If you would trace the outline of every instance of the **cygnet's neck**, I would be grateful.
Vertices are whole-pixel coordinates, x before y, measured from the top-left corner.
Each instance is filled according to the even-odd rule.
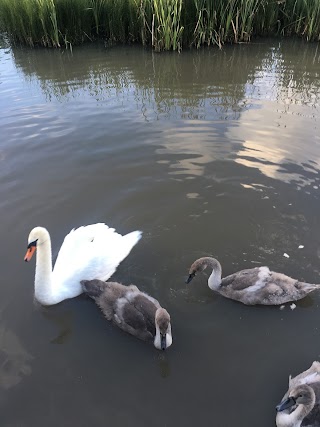
[[[207,267],[212,269],[212,272],[208,280],[208,285],[210,289],[215,290],[219,289],[219,288],[221,284],[221,279],[222,271],[221,264],[216,259],[209,257],[206,260]]]
[[[37,245],[36,260],[35,283],[34,282],[35,292],[35,296],[38,301],[42,304],[51,304],[52,296],[52,263],[51,242],[49,234],[47,238],[43,243]]]
[[[155,323],[156,329],[156,334],[154,340],[154,346],[158,349],[160,350],[161,348],[161,338],[160,329],[157,323],[157,322]],[[172,342],[171,326],[170,324],[166,333],[166,349],[171,346]]]
[[[310,412],[313,408],[308,405],[302,405],[300,404],[293,412],[289,413],[285,411],[279,412],[278,412],[276,420],[277,424],[277,427],[300,427],[303,420]]]

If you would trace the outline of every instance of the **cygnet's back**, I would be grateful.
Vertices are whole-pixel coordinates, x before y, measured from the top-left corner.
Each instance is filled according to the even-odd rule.
[[[106,317],[123,330],[145,341],[154,341],[154,345],[159,349],[164,349],[170,346],[172,342],[170,317],[167,311],[161,307],[158,301],[145,293],[141,292],[135,285],[125,286],[116,282],[105,282],[98,280],[83,280],[81,283],[84,291],[92,298],[93,298]]]

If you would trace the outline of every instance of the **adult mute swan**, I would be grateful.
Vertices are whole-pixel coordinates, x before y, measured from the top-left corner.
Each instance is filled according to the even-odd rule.
[[[125,286],[116,282],[105,282],[98,280],[82,280],[81,283],[85,292],[93,299],[100,308],[107,319],[111,321],[120,328],[142,340],[147,341],[153,341],[154,346],[158,349],[164,350],[172,345],[172,335],[171,330],[170,315],[165,309],[161,307],[158,301],[145,293],[140,291],[135,285]]]
[[[35,297],[42,305],[51,305],[56,304],[66,299],[76,297],[83,292],[80,282],[83,279],[96,279],[107,280],[115,271],[120,262],[128,255],[135,244],[140,240],[142,233],[138,230],[123,236],[119,234],[102,222],[73,229],[65,238],[58,254],[53,271],[52,267],[51,239],[48,231],[42,227],[36,227],[31,230],[28,239],[28,248],[24,259],[29,262],[33,254],[37,250],[35,277]]]
[[[268,267],[264,266],[240,271],[221,279],[222,271],[220,263],[215,259],[211,257],[204,257],[197,260],[191,265],[186,283],[190,282],[198,272],[203,272],[208,266],[212,271],[208,281],[208,286],[213,290],[226,297],[243,303],[247,305],[280,305],[284,303],[301,299],[314,290],[320,289],[320,285],[301,282],[291,278],[281,273],[270,271]]]
[[[320,362],[314,361],[311,367],[307,370],[293,378],[289,377],[289,388],[281,402],[276,408],[277,412],[276,419],[276,423],[277,427],[320,427]]]

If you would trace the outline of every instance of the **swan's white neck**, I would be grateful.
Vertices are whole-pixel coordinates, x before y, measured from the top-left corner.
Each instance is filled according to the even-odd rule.
[[[36,260],[35,283],[34,282],[35,292],[35,297],[40,303],[45,305],[52,304],[52,297],[53,299],[52,290],[52,264],[51,241],[48,234],[48,238],[41,244],[37,245]]]
[[[311,411],[312,407],[310,408],[309,406],[300,404],[294,411],[289,414],[287,411],[278,412],[276,419],[277,427],[300,427],[303,420],[309,413]]]

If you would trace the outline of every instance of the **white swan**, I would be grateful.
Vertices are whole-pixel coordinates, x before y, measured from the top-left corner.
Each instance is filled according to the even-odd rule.
[[[104,282],[100,280],[82,280],[81,283],[85,292],[93,299],[100,308],[107,319],[111,321],[120,328],[126,332],[131,334],[144,341],[153,341],[154,346],[158,349],[164,350],[171,346],[172,340],[171,322],[169,313],[162,307],[156,299],[141,291],[134,285],[125,286],[117,282]]]
[[[311,367],[294,378],[289,377],[289,387],[280,404],[275,408],[277,409],[276,422],[277,427],[298,427],[302,426],[311,427],[320,427],[320,362],[314,361]]]
[[[76,297],[83,292],[80,281],[84,279],[90,280],[95,279],[107,280],[115,271],[120,262],[128,255],[135,244],[140,240],[142,233],[138,230],[123,236],[119,234],[102,222],[73,229],[65,238],[60,250],[53,271],[52,267],[51,239],[48,231],[42,227],[35,227],[30,233],[28,239],[28,248],[25,257],[25,261],[29,261],[37,248],[37,255],[34,287],[35,291],[35,297],[42,305],[51,305],[56,304],[66,299]]]

